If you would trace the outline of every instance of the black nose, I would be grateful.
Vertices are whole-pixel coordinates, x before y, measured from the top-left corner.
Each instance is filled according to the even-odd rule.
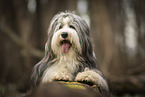
[[[62,32],[61,36],[63,37],[61,38],[67,38],[68,37],[68,33],[66,32]]]

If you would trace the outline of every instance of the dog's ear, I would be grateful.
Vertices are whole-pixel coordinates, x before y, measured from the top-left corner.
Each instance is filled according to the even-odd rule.
[[[82,48],[82,56],[83,58],[81,59],[85,59],[83,61],[85,62],[82,62],[90,67],[95,68],[97,68],[97,62],[95,57],[93,53],[94,53],[93,48],[91,41],[90,34],[90,29],[88,25],[85,20],[81,18],[78,16],[74,16],[74,21],[75,23],[74,24],[78,33],[80,39],[80,43]]]
[[[82,52],[82,53],[86,55],[86,53],[87,51],[87,54],[93,56],[93,51],[90,37],[90,32],[88,24],[85,22],[86,21],[80,18],[78,21],[79,27],[79,33],[78,33],[80,37],[80,41],[82,45],[82,49],[83,47]]]
[[[41,78],[45,69],[47,65],[47,64],[48,63],[44,62],[44,57],[40,62],[35,65],[33,69],[32,74],[30,81],[30,85],[31,89],[35,89],[39,84],[41,80]]]
[[[40,76],[38,70],[38,65],[35,65],[33,69],[30,81],[30,87],[31,89],[35,89],[37,85],[38,85],[40,81],[38,80],[40,80]]]

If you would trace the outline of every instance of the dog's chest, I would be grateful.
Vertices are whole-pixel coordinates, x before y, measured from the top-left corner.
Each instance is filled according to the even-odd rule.
[[[76,69],[78,65],[78,62],[75,58],[63,57],[61,58],[52,65],[53,66],[49,68],[52,69],[55,71],[59,70],[57,69],[61,70],[65,69],[69,71],[71,73],[75,72]]]
[[[56,75],[58,75],[62,73],[74,76],[74,73],[77,71],[78,65],[79,62],[75,59],[77,58],[64,57],[62,57],[53,64],[51,65],[53,66],[48,67],[44,72],[42,79],[42,83],[45,82],[52,82],[50,81],[55,80],[54,77]]]

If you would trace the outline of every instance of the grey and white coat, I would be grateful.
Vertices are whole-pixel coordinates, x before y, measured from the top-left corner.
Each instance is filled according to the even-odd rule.
[[[108,91],[108,85],[98,68],[96,59],[91,42],[89,28],[86,22],[81,18],[73,13],[67,12],[61,12],[53,17],[52,22],[51,20],[50,26],[48,30],[48,39],[45,45],[45,55],[44,57],[39,63],[34,66],[33,71],[31,78],[31,84],[34,88],[38,86],[39,84],[46,83],[58,80],[73,81],[91,83],[98,86],[103,90]]]

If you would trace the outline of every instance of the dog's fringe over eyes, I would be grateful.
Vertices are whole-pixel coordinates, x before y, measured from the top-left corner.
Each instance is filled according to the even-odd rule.
[[[55,15],[51,21],[48,31],[48,37],[47,41],[45,45],[45,55],[43,59],[38,63],[34,66],[33,71],[31,78],[31,84],[32,88],[36,87],[40,84],[50,82],[57,80],[74,81],[90,83],[99,87],[103,90],[108,91],[108,85],[102,74],[99,70],[97,66],[97,64],[94,52],[91,44],[89,28],[86,22],[81,18],[73,13],[69,12],[62,12],[56,15]]]

